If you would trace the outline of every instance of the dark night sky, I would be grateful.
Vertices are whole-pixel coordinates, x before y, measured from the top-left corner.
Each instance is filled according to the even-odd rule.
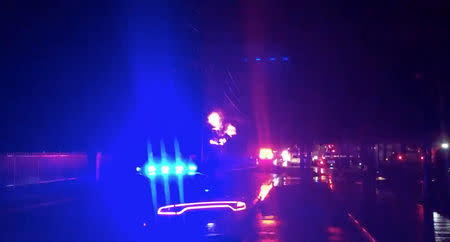
[[[175,79],[174,83],[181,91],[180,103],[190,103],[182,113],[189,113],[200,118],[207,109],[222,103],[215,99],[226,81],[225,69],[229,67],[239,80],[241,107],[250,120],[254,120],[255,84],[249,71],[263,71],[266,75],[260,83],[268,101],[269,126],[274,140],[295,140],[307,134],[317,139],[362,138],[419,138],[424,125],[423,105],[430,109],[429,128],[435,134],[448,127],[449,117],[448,111],[450,39],[448,1],[323,1],[235,1],[216,3],[193,1],[181,1],[166,3],[146,3],[139,1],[83,1],[74,3],[70,1],[6,1],[1,8],[2,45],[2,80],[0,86],[1,119],[0,123],[1,151],[32,150],[79,150],[110,145],[111,141],[124,135],[136,116],[137,99],[136,89],[140,82],[134,79],[134,57],[147,54],[146,61],[152,57],[165,59],[168,54],[173,61],[169,64],[149,61],[152,70],[162,76],[169,71]],[[242,63],[243,56],[256,56],[287,55],[291,58],[287,65],[278,65]],[[152,108],[153,102],[147,110],[155,113],[143,119],[164,121],[164,117],[158,114],[159,107]],[[141,51],[136,51],[133,36],[146,36],[139,46],[149,44]],[[147,87],[154,93],[160,85],[150,83]],[[134,18],[137,13],[145,17]],[[212,67],[214,72],[204,71]]]

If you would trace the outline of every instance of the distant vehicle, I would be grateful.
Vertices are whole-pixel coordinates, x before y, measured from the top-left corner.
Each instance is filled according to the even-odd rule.
[[[259,154],[257,159],[256,160],[256,164],[257,166],[262,168],[265,169],[273,168],[278,162],[278,160],[276,156],[275,151],[270,148],[262,148],[259,150]]]
[[[303,161],[304,164],[304,158],[302,161],[301,157],[301,153],[300,150],[296,147],[294,147],[292,148],[285,149],[281,152],[280,157],[280,162],[277,162],[278,167],[279,166],[286,167],[301,167]]]

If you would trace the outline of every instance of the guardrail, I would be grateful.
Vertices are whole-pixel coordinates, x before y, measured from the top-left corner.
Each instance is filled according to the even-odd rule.
[[[11,187],[24,185],[46,183],[65,180],[71,180],[76,179],[84,175],[88,169],[88,158],[86,153],[8,153],[4,154],[0,154],[0,187]]]

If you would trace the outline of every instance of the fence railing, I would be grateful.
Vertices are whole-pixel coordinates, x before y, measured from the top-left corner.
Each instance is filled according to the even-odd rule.
[[[83,176],[88,168],[88,159],[86,153],[8,153],[6,154],[0,154],[0,186],[5,187],[54,182],[54,181],[71,180]]]

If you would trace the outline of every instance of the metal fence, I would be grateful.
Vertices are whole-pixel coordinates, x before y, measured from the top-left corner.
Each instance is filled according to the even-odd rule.
[[[83,153],[8,153],[6,154],[0,154],[0,186],[5,187],[33,184],[46,183],[65,180],[72,180],[82,176],[88,168],[88,161],[87,154]]]

